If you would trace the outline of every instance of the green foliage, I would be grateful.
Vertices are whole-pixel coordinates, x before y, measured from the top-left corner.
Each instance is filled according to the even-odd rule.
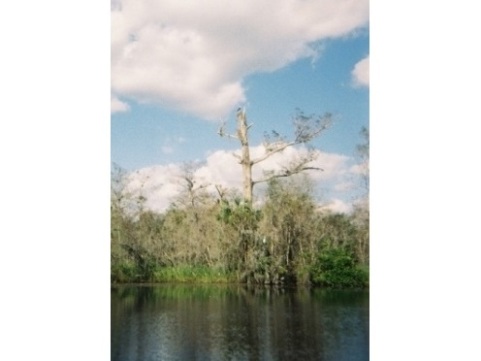
[[[269,272],[271,279],[282,279],[292,282],[306,282],[305,271],[305,263],[309,261],[306,255],[318,251],[315,244],[316,234],[317,215],[315,211],[315,206],[310,193],[311,186],[307,180],[302,178],[283,182],[276,180],[270,181],[267,193],[268,198],[263,208],[263,219],[260,229],[261,233],[265,236],[269,255],[271,259]]]
[[[316,285],[334,288],[362,288],[368,286],[368,275],[365,268],[357,266],[355,259],[349,252],[343,249],[338,248],[336,249],[330,249],[323,252],[318,256],[317,260],[311,269],[311,281]]]
[[[219,268],[210,268],[206,266],[179,265],[177,266],[162,266],[153,262],[148,264],[147,268],[143,265],[130,261],[126,261],[122,263],[117,263],[111,267],[111,283],[171,283],[226,283],[235,282],[235,275]]]
[[[134,282],[139,279],[138,272],[136,264],[133,262],[127,262],[119,263],[121,262],[111,263],[111,283],[127,283]]]
[[[191,283],[227,283],[235,280],[234,276],[222,269],[215,268],[211,268],[204,266],[179,265],[174,267],[163,267],[159,268],[155,271],[154,280],[155,282],[166,283],[170,282]]]
[[[344,214],[328,214],[320,220],[319,224],[323,231],[323,235],[321,239],[323,248],[340,248],[352,250],[355,244],[357,236],[357,230],[350,217]]]
[[[131,208],[132,202],[138,202],[139,196],[133,198],[121,189],[122,181],[116,182],[113,188],[111,206],[111,283],[160,282],[181,282],[212,283],[243,282],[261,284],[280,284],[285,283],[312,284],[324,287],[347,288],[368,286],[369,217],[365,210],[360,208],[352,215],[338,214],[324,214],[318,211],[310,191],[310,183],[305,179],[298,177],[287,180],[274,179],[268,184],[267,197],[262,206],[257,208],[234,197],[224,197],[219,202],[204,195],[201,202],[172,206],[163,215],[144,210],[142,206]]]
[[[253,230],[257,229],[257,225],[261,217],[261,213],[259,210],[255,210],[249,203],[241,201],[241,200],[237,198],[230,202],[223,200],[217,219],[224,223],[231,225],[238,230]]]
[[[114,283],[137,282],[149,282],[153,281],[153,277],[158,264],[151,254],[130,248],[126,250],[127,254],[122,257],[112,258],[111,265],[111,281]]]

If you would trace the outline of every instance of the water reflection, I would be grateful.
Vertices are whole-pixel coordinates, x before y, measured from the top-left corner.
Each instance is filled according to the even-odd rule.
[[[260,288],[248,289],[241,287],[211,286],[163,285],[159,286],[119,287],[112,288],[111,309],[111,350],[112,360],[120,361],[177,360],[308,360],[363,361],[369,359],[369,309],[367,292],[328,291],[316,290],[295,290],[272,288]]]

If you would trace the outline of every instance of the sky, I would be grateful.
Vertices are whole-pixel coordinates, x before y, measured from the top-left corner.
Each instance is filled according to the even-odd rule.
[[[250,144],[253,154],[262,154],[264,133],[274,130],[292,140],[292,120],[298,108],[306,114],[333,114],[332,127],[311,143],[320,153],[313,165],[322,168],[324,172],[310,172],[319,203],[335,211],[348,212],[359,195],[359,161],[356,157],[356,146],[364,141],[359,133],[363,127],[369,128],[369,4],[367,0],[338,0],[233,1],[227,6],[217,0],[193,1],[164,1],[160,2],[123,0],[111,2],[111,161],[132,173],[132,186],[141,187],[149,207],[162,212],[180,190],[180,168],[183,163],[195,161],[202,163],[195,175],[202,184],[220,184],[229,188],[240,188],[240,166],[232,154],[240,145],[233,139],[221,138],[217,134],[220,123],[226,122],[228,132],[235,133],[235,112],[238,107],[243,107],[252,126],[250,130]],[[254,178],[259,177],[263,170],[274,169],[306,150],[302,147],[295,147],[267,160],[254,168]],[[258,187],[256,194],[261,199],[262,187]]]
[[[1,298],[2,322],[0,326],[9,337],[0,350],[0,359],[33,359],[42,355],[51,360],[109,358],[110,342],[109,324],[110,290],[109,274],[110,240],[110,164],[112,159],[131,169],[147,169],[151,166],[175,168],[179,160],[152,155],[152,161],[138,162],[116,155],[114,131],[121,125],[120,116],[132,116],[140,105],[139,94],[124,86],[111,89],[111,7],[109,3],[91,0],[75,3],[47,0],[43,1],[2,2],[0,27],[3,35],[0,81],[0,156],[2,163],[0,212],[5,220],[0,228],[3,258],[0,264],[3,284],[15,297]],[[480,228],[477,207],[481,202],[479,162],[481,151],[478,126],[481,115],[477,85],[481,83],[481,53],[478,48],[481,23],[475,2],[464,0],[454,2],[370,1],[369,51],[350,61],[343,79],[351,80],[350,71],[366,54],[370,56],[369,88],[347,89],[357,96],[369,89],[371,150],[370,155],[370,251],[371,356],[372,360],[481,359],[477,328],[481,321],[479,283]],[[294,59],[274,70],[241,68],[228,80],[246,85],[254,77],[274,77],[313,58]],[[161,111],[202,127],[212,127],[210,121],[178,109],[184,103],[164,97]],[[336,45],[355,37],[349,34],[319,39],[323,51],[315,58],[317,71],[327,62]],[[257,135],[263,127],[253,114],[267,110],[257,105],[259,99],[246,95],[246,108]],[[130,107],[130,113],[110,113],[111,92]],[[212,151],[230,148],[215,137],[210,139]],[[336,155],[345,153],[328,149],[327,138],[338,129],[334,127],[323,138],[323,149]],[[51,296],[35,298],[36,307],[23,307],[33,293]],[[309,108],[300,103],[306,112],[321,111],[325,103]],[[312,39],[314,31],[301,27],[300,32]],[[294,109],[289,107],[280,119],[285,120]],[[163,147],[163,136],[151,148]],[[32,274],[36,280],[57,280],[58,282],[32,282]],[[51,302],[68,296],[69,302]],[[169,125],[164,120],[154,124],[162,127]],[[71,313],[76,306],[86,312]],[[53,334],[56,341],[55,347],[50,347]],[[399,340],[410,347],[399,347]],[[26,338],[32,347],[24,347]],[[440,314],[444,325],[439,328]],[[286,98],[297,96],[293,91]],[[78,292],[82,287],[90,292]]]

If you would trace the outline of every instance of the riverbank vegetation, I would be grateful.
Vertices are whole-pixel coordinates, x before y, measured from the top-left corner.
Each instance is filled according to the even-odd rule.
[[[217,195],[209,194],[203,188],[193,189],[187,179],[184,193],[162,214],[144,209],[145,198],[129,196],[125,189],[125,174],[118,170],[112,177],[111,228],[111,283],[153,282],[211,282],[224,283],[239,282],[253,284],[305,284],[333,288],[368,288],[369,272],[369,215],[367,207],[358,206],[352,214],[338,214],[321,211],[314,200],[308,178],[304,177],[271,180],[268,185],[264,201],[256,207],[245,201],[234,192],[223,190]]]
[[[331,116],[306,115],[299,110],[293,120],[295,138],[290,141],[274,132],[264,138],[265,154],[252,160],[249,150],[249,130],[253,124],[248,124],[244,109],[237,111],[237,128],[234,134],[227,134],[225,123],[219,130],[219,135],[239,140],[242,149],[241,154],[233,154],[243,169],[243,195],[215,184],[216,194],[209,193],[206,185],[196,185],[194,164],[185,164],[182,177],[184,182],[183,191],[163,214],[155,213],[144,207],[146,199],[141,195],[133,196],[128,190],[128,174],[114,166],[112,177],[111,212],[111,282],[116,283],[147,282],[241,282],[251,284],[307,284],[332,288],[362,288],[368,286],[369,272],[369,212],[367,199],[369,182],[368,176],[369,136],[367,129],[361,131],[365,142],[357,147],[364,169],[365,202],[360,202],[352,214],[338,214],[322,211],[315,199],[306,170],[322,170],[309,165],[318,155],[312,149],[305,156],[295,160],[278,172],[266,172],[261,179],[252,179],[252,167],[289,147],[307,143],[324,132],[331,123]],[[253,186],[260,183],[268,184],[262,201],[253,203]]]

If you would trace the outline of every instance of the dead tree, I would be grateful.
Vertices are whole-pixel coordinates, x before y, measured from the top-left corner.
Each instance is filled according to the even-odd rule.
[[[302,172],[308,170],[323,170],[319,168],[307,165],[316,159],[318,153],[310,149],[306,155],[292,161],[280,171],[275,171],[265,172],[264,177],[257,180],[252,180],[252,170],[253,166],[284,150],[289,147],[307,143],[316,138],[331,125],[331,115],[317,116],[313,115],[307,116],[302,112],[298,110],[294,119],[294,140],[288,141],[273,129],[272,134],[265,134],[265,139],[263,144],[266,152],[261,156],[257,158],[251,159],[249,145],[249,130],[253,124],[248,124],[245,109],[239,108],[236,115],[237,121],[237,129],[235,134],[225,133],[225,122],[220,127],[218,133],[221,137],[233,138],[238,140],[241,145],[241,154],[233,154],[238,160],[242,167],[243,175],[243,196],[245,201],[250,204],[252,203],[253,193],[253,189],[256,184],[269,181],[275,178],[288,177]]]

